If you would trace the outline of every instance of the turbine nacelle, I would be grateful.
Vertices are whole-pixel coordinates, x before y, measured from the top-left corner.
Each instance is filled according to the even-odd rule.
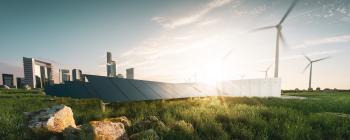
[[[278,24],[280,25],[277,25],[275,26],[277,30],[281,31],[282,29],[282,25]]]

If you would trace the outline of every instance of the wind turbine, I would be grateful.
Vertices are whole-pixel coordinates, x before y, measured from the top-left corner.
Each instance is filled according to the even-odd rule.
[[[241,80],[243,80],[246,76],[246,74],[240,74]]]
[[[286,47],[287,45],[287,44],[281,30],[282,30],[282,25],[285,20],[288,16],[297,3],[298,1],[299,0],[294,0],[293,2],[278,24],[273,26],[269,26],[258,28],[253,30],[253,32],[264,30],[270,29],[272,28],[276,28],[277,32],[276,44],[275,61],[275,66],[274,77],[277,78],[278,78],[279,60],[279,44],[280,40]]]
[[[325,57],[320,59],[314,60],[310,59],[308,56],[304,55],[304,56],[309,62],[309,64],[305,67],[304,72],[310,67],[309,81],[309,85],[308,89],[311,89],[312,73],[312,67],[313,69],[312,65],[313,66],[312,64],[316,62],[322,61],[323,60],[331,58],[329,57]]]
[[[262,71],[259,72],[264,72],[265,74],[265,79],[269,78],[268,77],[268,72],[270,69],[272,65],[271,64],[268,68]]]

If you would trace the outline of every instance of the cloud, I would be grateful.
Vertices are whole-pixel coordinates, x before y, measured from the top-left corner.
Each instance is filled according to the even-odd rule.
[[[172,29],[178,27],[188,25],[197,22],[203,17],[205,16],[210,12],[215,9],[223,6],[228,4],[232,2],[232,0],[214,0],[210,2],[206,4],[206,5],[199,9],[195,12],[189,15],[182,17],[172,19],[158,16],[152,18],[152,21],[154,21],[158,23],[163,27],[165,28]]]
[[[214,24],[219,22],[221,20],[219,19],[209,19],[205,20],[200,22],[199,21],[197,25],[200,26],[205,26],[214,25]]]
[[[233,15],[238,17],[247,16],[256,16],[266,11],[267,10],[267,6],[264,4],[265,5],[258,6],[251,9],[238,9],[233,11]]]
[[[311,40],[305,41],[301,44],[294,47],[292,48],[296,49],[301,48],[318,47],[317,46],[329,44],[342,43],[350,42],[350,35],[344,35],[340,36],[337,36],[322,38]]]

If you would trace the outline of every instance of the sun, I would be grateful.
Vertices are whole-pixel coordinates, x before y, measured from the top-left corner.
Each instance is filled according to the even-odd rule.
[[[203,72],[203,76],[201,82],[212,86],[216,86],[218,82],[219,82],[223,80],[223,67],[222,63],[218,62],[210,62],[204,67]]]

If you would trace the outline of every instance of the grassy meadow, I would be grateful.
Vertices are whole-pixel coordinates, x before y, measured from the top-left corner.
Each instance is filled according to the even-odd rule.
[[[65,104],[73,109],[75,119],[77,124],[81,124],[86,123],[92,120],[100,120],[104,118],[111,117],[125,116],[133,122],[141,120],[147,116],[156,116],[166,124],[170,129],[159,134],[162,139],[192,139],[196,140],[207,139],[211,140],[242,139],[281,139],[285,140],[294,139],[350,139],[350,92],[311,92],[289,93],[286,95],[308,97],[304,99],[259,98],[237,97],[231,97],[219,98],[215,97],[158,101],[150,101],[123,103],[113,103],[108,105],[105,112],[101,112],[100,101],[95,99],[76,99],[46,96],[40,91],[0,90],[0,139],[38,139],[38,136],[33,135],[26,127],[26,120],[24,117],[23,112],[35,111],[58,104]],[[184,125],[177,125],[177,127],[172,127],[177,121],[182,121]]]

